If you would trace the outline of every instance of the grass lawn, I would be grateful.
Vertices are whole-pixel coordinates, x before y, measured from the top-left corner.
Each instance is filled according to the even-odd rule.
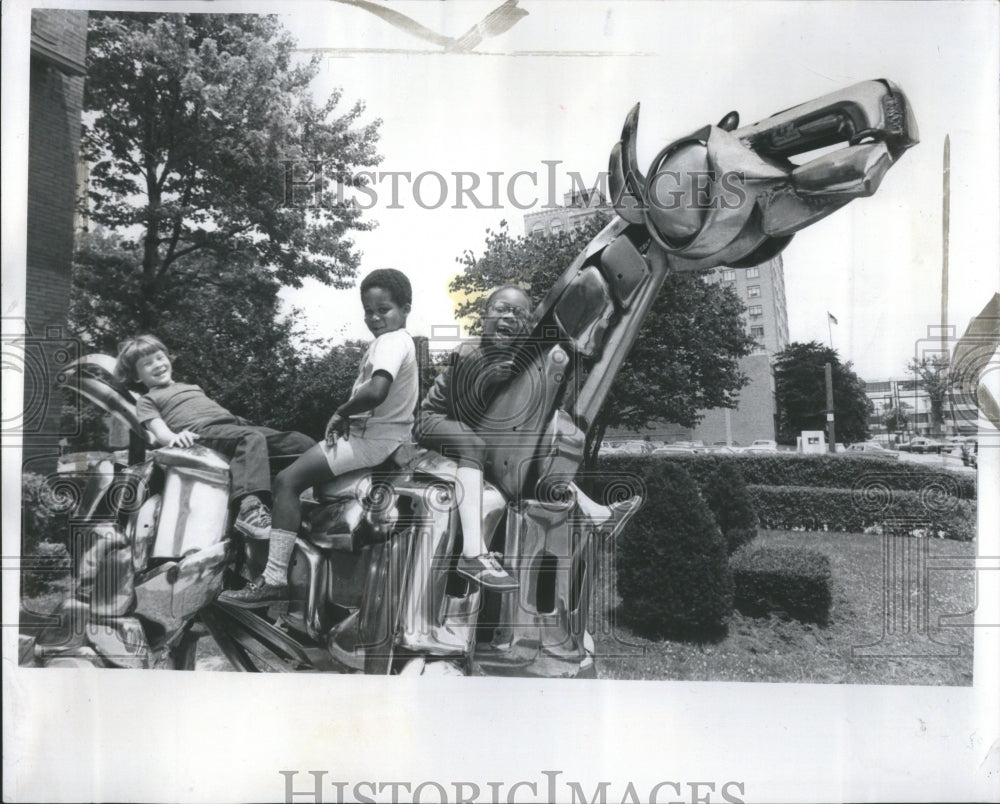
[[[818,550],[830,557],[833,583],[833,606],[829,625],[805,624],[782,617],[754,618],[734,612],[724,639],[707,644],[645,639],[615,621],[614,607],[619,603],[612,577],[595,595],[591,627],[596,640],[599,678],[622,679],[938,685],[972,685],[973,628],[939,626],[941,615],[959,615],[973,610],[976,598],[974,573],[970,568],[931,572],[926,587],[904,582],[889,583],[898,605],[905,590],[909,589],[910,615],[915,618],[926,607],[930,628],[914,622],[905,634],[902,619],[884,615],[884,542],[881,536],[856,534],[760,531],[757,544],[797,546]],[[926,559],[933,564],[937,558],[966,559],[965,567],[975,555],[975,543],[907,538],[893,542],[896,548],[926,549]],[[199,642],[198,670],[231,670],[211,638]],[[39,615],[53,610],[66,592],[60,588],[24,601],[26,609]],[[867,655],[852,655],[852,647],[881,643]],[[882,637],[887,626],[893,626],[897,633]]]
[[[648,640],[614,622],[614,608],[618,601],[612,577],[609,582],[608,606],[594,618],[599,677],[609,679],[668,679],[702,681],[768,681],[772,682],[943,685],[972,685],[973,628],[939,626],[941,615],[961,615],[975,608],[975,572],[971,569],[931,570],[925,586],[891,573],[888,586],[884,581],[885,543],[880,536],[858,534],[761,531],[756,544],[809,547],[830,556],[833,586],[833,605],[829,625],[819,626],[779,617],[751,618],[734,612],[725,639],[711,644]],[[906,538],[905,546],[898,538],[888,543],[892,550],[911,549],[910,560],[902,561],[896,551],[896,566],[918,567],[917,556],[921,549],[933,568],[939,558],[973,559],[976,543]],[[885,615],[886,598],[895,603],[897,615]],[[902,614],[904,597],[909,598],[909,621]],[[877,644],[875,648],[852,651],[852,647]],[[972,561],[957,562],[968,568]],[[609,624],[602,635],[600,624]]]

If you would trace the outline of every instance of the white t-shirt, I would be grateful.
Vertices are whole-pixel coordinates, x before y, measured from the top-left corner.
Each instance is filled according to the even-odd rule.
[[[360,425],[359,432],[367,438],[392,437],[408,438],[413,425],[415,408],[419,393],[418,368],[414,343],[410,334],[404,328],[380,335],[369,345],[361,364],[358,377],[352,389],[352,395],[361,385],[370,380],[376,371],[384,371],[393,378],[387,398],[373,410],[352,416],[352,438],[355,431],[355,425]]]

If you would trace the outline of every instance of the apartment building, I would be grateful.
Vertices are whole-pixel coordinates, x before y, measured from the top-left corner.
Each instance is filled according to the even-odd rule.
[[[690,429],[666,422],[651,422],[651,429],[637,435],[665,441],[700,440],[707,444],[720,443],[748,445],[757,439],[776,439],[776,412],[773,357],[789,344],[788,321],[782,258],[778,256],[751,268],[720,268],[705,277],[705,281],[722,283],[731,288],[746,307],[744,318],[748,333],[755,338],[757,345],[753,353],[741,359],[738,366],[751,380],[740,392],[738,408],[732,409],[701,410],[702,419],[697,427]],[[599,211],[612,213],[613,209],[597,189],[586,191],[577,189],[564,194],[563,206],[539,211],[524,216],[525,235],[554,234],[572,227],[579,227]],[[627,437],[625,433],[614,431],[609,437]]]

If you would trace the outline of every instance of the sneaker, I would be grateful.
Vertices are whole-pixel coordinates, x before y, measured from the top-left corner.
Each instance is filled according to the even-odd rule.
[[[286,600],[290,597],[288,585],[276,586],[268,584],[261,575],[255,580],[250,582],[240,590],[227,590],[220,593],[218,597],[219,602],[242,608],[256,608],[273,602]]]
[[[496,553],[485,553],[472,558],[460,556],[456,568],[458,573],[480,584],[484,587],[499,592],[508,592],[516,590],[519,586],[518,581],[505,570],[500,564]]]
[[[270,538],[271,522],[271,515],[267,506],[261,503],[241,511],[238,515],[234,524],[236,529],[248,537],[259,539],[266,539]]]

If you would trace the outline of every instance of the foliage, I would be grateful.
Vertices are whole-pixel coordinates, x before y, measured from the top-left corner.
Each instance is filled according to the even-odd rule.
[[[45,476],[31,472],[24,472],[22,476],[21,496],[22,532],[21,550],[24,555],[32,554],[39,544],[46,541],[60,541],[65,543],[68,532],[67,527],[67,507],[64,500],[60,499]]]
[[[908,365],[907,370],[915,375],[920,388],[927,394],[930,405],[930,417],[934,432],[939,434],[943,433],[944,413],[944,405],[952,386],[951,374],[947,358],[937,353],[920,359],[913,358]]]
[[[909,413],[911,406],[904,402],[900,402],[897,406],[888,401],[883,407],[882,416],[886,429],[889,433],[906,432],[909,426],[910,419]]]
[[[297,353],[293,343],[296,333],[291,319],[280,317],[279,283],[268,272],[233,260],[226,268],[217,270],[212,281],[200,285],[175,272],[164,279],[165,292],[157,301],[158,326],[152,330],[165,343],[173,359],[176,378],[201,385],[207,394],[225,407],[259,424],[276,422],[288,408],[288,389],[299,370]],[[90,237],[91,248],[79,258],[74,271],[70,308],[71,327],[85,335],[92,349],[114,355],[119,342],[143,330],[140,281],[134,258],[120,238],[99,235]],[[210,259],[205,255],[191,255],[189,263]]]
[[[944,494],[937,494],[932,490],[923,492],[878,488],[865,495],[856,489],[780,486],[749,485],[748,489],[762,527],[776,529],[849,532],[858,533],[869,531],[970,541],[976,537],[976,502]]]
[[[607,426],[640,428],[657,419],[693,426],[699,419],[698,410],[736,406],[738,392],[748,380],[739,370],[737,360],[750,352],[754,341],[746,332],[742,319],[743,305],[730,289],[718,283],[704,283],[702,274],[680,273],[668,276],[613,387],[607,402],[588,434],[588,455],[593,458]],[[590,240],[609,222],[607,216],[598,215],[580,228],[549,235],[511,236],[504,221],[498,231],[487,230],[484,252],[478,258],[468,249],[458,260],[464,270],[451,282],[450,291],[464,294],[467,300],[456,307],[457,317],[477,321],[482,294],[500,285],[512,283],[527,289],[537,304]]]
[[[702,487],[702,495],[712,513],[726,540],[728,553],[732,555],[737,549],[753,540],[757,534],[757,517],[743,478],[738,468],[732,462],[720,463]]]
[[[713,474],[722,466],[731,464],[737,468],[747,484],[777,486],[805,486],[854,490],[859,494],[870,494],[875,489],[911,491],[926,495],[944,495],[966,500],[976,500],[976,477],[972,475],[921,464],[843,454],[804,455],[789,453],[768,454],[767,453],[733,455],[701,454],[697,455],[645,456],[608,455],[601,458],[598,469],[603,476],[627,473],[643,478],[660,461],[670,461],[683,467],[702,488],[708,484]]]
[[[845,443],[864,441],[868,435],[868,419],[873,407],[865,392],[864,382],[851,369],[851,363],[842,364],[836,351],[813,341],[808,343],[794,342],[775,356],[775,392],[778,411],[778,441],[785,444],[795,444],[797,436],[804,430],[824,430],[826,426],[826,408],[825,363],[831,363],[832,372],[835,424],[837,439]]]
[[[776,546],[749,546],[738,551],[732,558],[730,564],[733,576],[735,606],[741,613],[751,616],[759,616],[779,612],[804,622],[828,623],[832,603],[830,559],[816,550]]]
[[[110,440],[109,418],[106,413],[95,405],[65,389],[62,398],[60,432],[65,434],[65,452],[105,451],[109,449]]]
[[[347,399],[354,383],[367,343],[359,340],[350,340],[340,345],[334,346],[319,354],[304,357],[296,374],[290,378],[286,393],[286,408],[274,422],[274,426],[283,429],[294,429],[307,434],[318,441],[323,437],[328,422],[334,410]]]
[[[622,601],[620,611],[634,630],[650,635],[704,640],[721,636],[732,611],[732,580],[728,565],[725,541],[690,476],[681,467],[665,462],[656,466],[646,478],[647,487],[644,504],[617,544],[617,588]]]
[[[69,565],[67,546],[69,536],[68,509],[65,500],[61,499],[46,477],[36,473],[26,472],[22,474],[21,497],[22,528],[21,533],[21,557],[31,557],[31,561],[23,562],[21,576],[21,594],[31,596],[47,591],[55,580],[67,573]]]
[[[289,392],[301,371],[295,313],[282,317],[279,291],[309,278],[341,288],[351,285],[360,261],[348,234],[370,228],[357,206],[325,189],[319,196],[288,193],[286,179],[304,181],[303,164],[318,165],[328,186],[358,187],[357,167],[378,164],[375,146],[379,121],[360,126],[361,103],[339,112],[340,91],[321,103],[314,100],[311,85],[320,68],[318,58],[296,64],[295,43],[273,15],[90,13],[84,147],[89,169],[87,198],[82,210],[92,230],[82,238],[74,269],[69,321],[89,348],[115,355],[120,340],[144,331],[159,335],[172,353],[178,378],[202,385],[207,394],[237,414],[261,424],[287,424],[294,407]],[[306,341],[306,352],[322,351],[326,345]]]
[[[294,65],[295,43],[273,15],[94,13],[89,22],[84,147],[90,163],[87,213],[91,221],[128,236],[135,248],[141,323],[149,328],[158,324],[157,305],[171,274],[183,274],[200,292],[218,267],[229,265],[236,255],[240,264],[265,266],[280,285],[299,286],[305,277],[344,287],[356,272],[358,257],[345,235],[351,229],[368,229],[357,206],[325,189],[319,198],[300,199],[287,193],[286,169],[310,161],[321,165],[324,179],[357,188],[356,167],[375,164],[380,160],[374,149],[379,122],[353,129],[364,108],[359,102],[338,117],[339,91],[320,104],[313,100],[310,84],[321,68],[319,56],[302,65]],[[196,264],[185,258],[192,254],[211,255]]]

